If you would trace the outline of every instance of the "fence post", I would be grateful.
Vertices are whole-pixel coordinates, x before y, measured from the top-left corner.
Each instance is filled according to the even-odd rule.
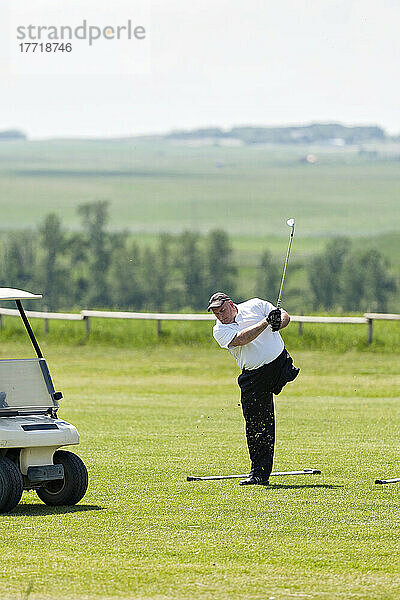
[[[160,319],[157,319],[157,337],[160,337],[162,332],[162,328],[161,323],[162,323]]]
[[[299,336],[302,336],[303,334],[303,322],[301,321],[299,321],[299,327],[298,332]],[[301,313],[300,316],[303,316]]]
[[[373,335],[373,320],[372,318],[368,318],[368,334],[367,343],[368,345],[372,343]]]
[[[84,318],[86,330],[87,335],[89,336],[90,332],[90,324],[89,317],[85,315]]]
[[[45,318],[44,319],[44,333],[46,336],[49,332],[49,320]],[[44,306],[44,312],[48,312],[48,305]]]

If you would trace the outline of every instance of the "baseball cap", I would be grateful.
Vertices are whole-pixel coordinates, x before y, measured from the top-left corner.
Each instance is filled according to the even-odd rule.
[[[208,306],[207,310],[209,311],[213,308],[220,308],[225,301],[230,301],[231,299],[228,295],[222,292],[216,292],[210,297]]]

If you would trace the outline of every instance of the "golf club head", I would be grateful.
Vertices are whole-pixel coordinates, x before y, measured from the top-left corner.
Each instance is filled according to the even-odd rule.
[[[287,220],[287,225],[290,227],[294,227],[295,223],[295,219],[293,218],[291,218]]]

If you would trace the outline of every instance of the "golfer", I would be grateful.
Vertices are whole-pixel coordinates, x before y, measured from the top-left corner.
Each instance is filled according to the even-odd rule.
[[[284,310],[275,308],[270,302],[258,298],[254,298],[236,305],[228,295],[222,292],[216,292],[209,300],[208,311],[212,310],[217,318],[217,322],[213,329],[213,336],[221,347],[226,349],[233,355],[242,371],[238,379],[241,392],[241,402],[246,425],[246,436],[251,462],[251,471],[249,477],[241,481],[239,485],[267,485],[272,468],[275,438],[275,430],[273,394],[278,395],[286,383],[294,380],[299,372],[285,348],[279,330],[289,325],[290,317]]]

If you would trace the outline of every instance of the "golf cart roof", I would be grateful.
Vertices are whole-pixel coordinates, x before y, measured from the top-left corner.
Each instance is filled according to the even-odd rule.
[[[30,292],[22,290],[10,288],[0,288],[0,301],[7,300],[15,300],[34,299],[38,299],[42,298],[42,295],[34,294]]]

